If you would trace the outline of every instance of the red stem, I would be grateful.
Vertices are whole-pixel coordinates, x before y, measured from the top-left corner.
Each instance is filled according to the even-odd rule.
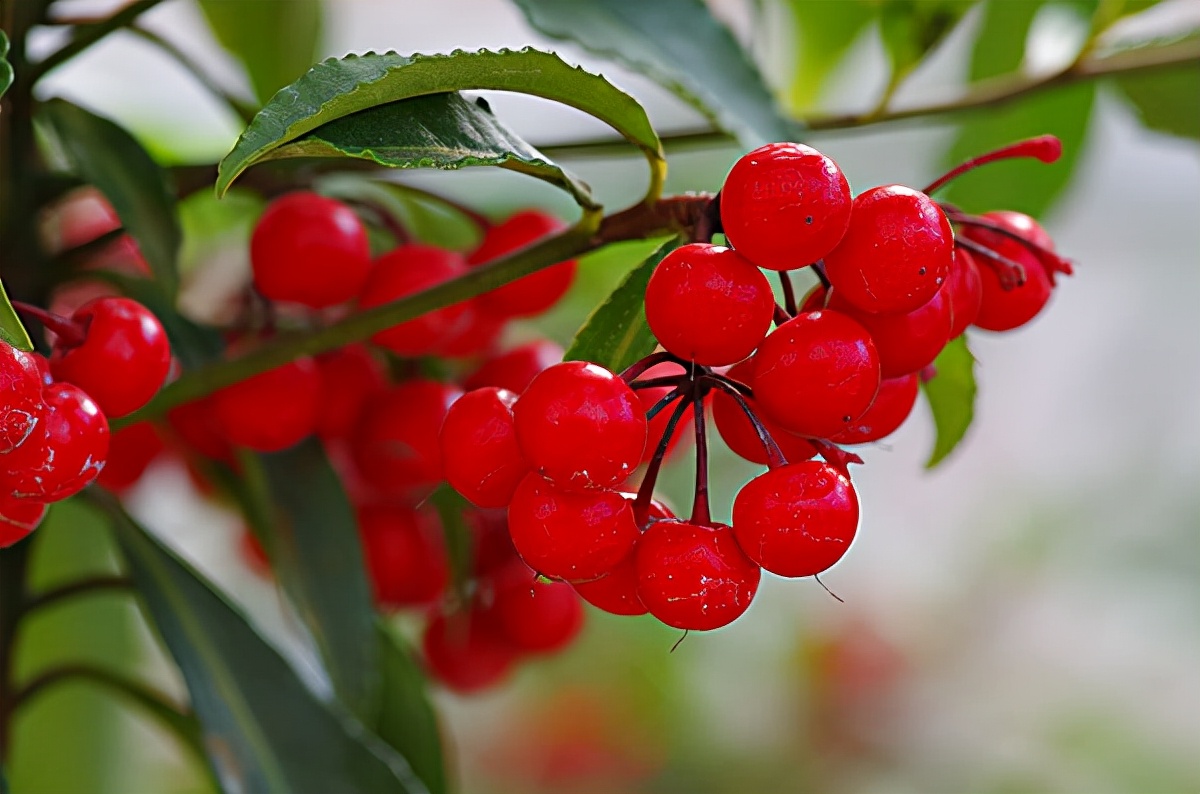
[[[706,431],[706,422],[703,401],[706,390],[704,382],[698,381],[690,400],[694,408],[694,421],[696,445],[696,470],[694,498],[690,523],[702,526],[711,526],[708,480],[708,461]]]
[[[1024,284],[1026,280],[1026,273],[1023,265],[1001,255],[989,248],[958,236],[955,240],[955,245],[962,247],[973,253],[977,253],[984,258],[985,264],[995,271],[1000,281],[1001,287],[1006,290],[1011,290]]]
[[[53,313],[34,305],[18,301],[11,302],[14,309],[37,320],[47,329],[54,333],[58,338],[58,347],[72,348],[81,345],[86,339],[86,328],[80,323]]]
[[[1045,163],[1055,162],[1062,155],[1062,142],[1054,135],[1044,135],[1015,143],[971,159],[948,172],[925,188],[923,192],[927,194],[932,193],[956,177],[983,165],[997,161],[1018,158],[1033,158]]]
[[[750,421],[755,430],[768,458],[768,467],[772,469],[787,465],[788,461],[777,443],[763,424],[738,388],[728,379],[710,375],[705,377],[706,380],[725,392],[734,399]]]
[[[645,528],[649,519],[649,508],[653,497],[654,487],[671,438],[689,403],[685,400],[678,405],[670,418],[657,448],[648,466],[634,502],[633,511],[635,522],[639,528]],[[686,389],[681,385],[676,391],[675,398],[682,396]]]

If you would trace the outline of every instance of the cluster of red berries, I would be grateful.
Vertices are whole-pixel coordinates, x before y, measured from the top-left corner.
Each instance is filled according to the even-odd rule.
[[[1047,302],[1055,273],[1071,271],[1034,220],[1014,212],[972,216],[934,202],[927,194],[967,168],[1006,157],[1029,156],[1052,162],[1061,150],[1056,138],[1039,138],[977,159],[921,192],[898,185],[876,187],[852,198],[847,180],[833,160],[800,143],[774,143],[743,156],[729,173],[719,198],[720,227],[730,247],[697,242],[670,251],[651,276],[645,295],[646,322],[665,351],[653,354],[619,375],[589,362],[560,362],[536,376],[523,393],[490,387],[469,392],[451,406],[441,432],[445,477],[461,494],[480,507],[506,507],[512,543],[524,561],[543,576],[568,582],[589,602],[614,614],[650,614],[676,629],[707,630],[725,626],[745,612],[755,595],[763,570],[785,577],[816,576],[842,559],[857,531],[860,505],[847,468],[861,458],[836,446],[880,440],[898,428],[915,405],[919,379],[949,341],[971,325],[1003,331],[1028,322]],[[732,527],[711,520],[708,500],[705,407],[710,396],[715,427],[734,452],[769,469],[739,490],[732,507]],[[695,430],[698,469],[691,517],[681,521],[652,499],[655,479],[679,423],[689,415]],[[788,271],[812,267],[821,282],[798,307]],[[621,491],[645,457],[649,440],[653,452],[636,494]],[[780,272],[785,305],[778,304],[763,269]],[[650,429],[677,402],[668,420]],[[655,393],[649,406],[638,392]]]
[[[72,496],[97,478],[105,467],[110,445],[108,418],[124,416],[145,405],[163,385],[171,365],[171,350],[165,331],[153,314],[138,302],[125,298],[101,297],[84,304],[68,319],[24,305],[18,307],[41,320],[55,336],[50,359],[0,343],[0,392],[5,396],[0,421],[0,547],[12,545],[32,532],[44,517],[47,504]]]

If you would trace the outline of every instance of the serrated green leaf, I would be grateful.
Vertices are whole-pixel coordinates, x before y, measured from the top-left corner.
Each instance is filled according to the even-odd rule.
[[[6,56],[9,49],[9,42],[6,33],[0,29],[0,96],[2,96],[11,85],[14,79],[14,75],[11,64],[7,61]]]
[[[74,170],[103,193],[114,207],[124,227],[136,240],[158,283],[167,295],[174,296],[178,286],[177,261],[182,239],[173,192],[169,186],[166,173],[130,134],[114,122],[61,99],[54,99],[43,104],[42,113],[54,130]]]
[[[968,347],[965,335],[961,335],[949,343],[933,363],[937,375],[927,381],[922,382],[922,388],[931,409],[936,429],[936,439],[933,451],[926,463],[926,468],[933,468],[952,452],[965,435],[973,419],[976,385],[974,373],[975,359]]]
[[[781,113],[770,89],[751,57],[743,50],[729,30],[714,17],[702,0],[515,0],[531,24],[542,33],[561,40],[575,41],[594,54],[612,58],[655,80],[712,119],[715,124],[737,136],[741,144],[749,149],[768,142],[794,140],[801,134],[801,126]]]
[[[581,327],[564,355],[564,360],[583,360],[599,364],[614,372],[619,373],[655,350],[657,342],[646,321],[644,304],[646,287],[653,271],[666,255],[683,243],[681,238],[671,238],[654,251],[644,262],[633,269],[601,305],[596,308]]]
[[[788,0],[787,5],[792,20],[794,41],[792,75],[788,91],[788,101],[791,108],[796,112],[808,110],[815,106],[826,78],[831,74],[859,35],[876,16],[878,8],[870,4],[861,2],[813,2],[809,0]]]
[[[328,123],[270,152],[263,160],[291,157],[330,157],[345,156],[371,160],[382,165],[399,168],[435,168],[451,170],[475,166],[497,166],[542,179],[568,192],[583,207],[597,207],[588,186],[535,149],[498,120],[481,97],[472,102],[456,92],[419,97],[374,107]]]
[[[431,794],[446,794],[448,786],[444,753],[438,720],[429,698],[427,680],[408,645],[396,631],[381,620],[377,624],[382,657],[381,666],[383,681],[380,697],[380,713],[377,731],[379,736],[408,760]]]
[[[34,349],[32,342],[19,317],[12,306],[2,283],[0,281],[0,339],[11,346],[28,352]]]
[[[184,676],[195,712],[203,726],[205,746],[224,790],[261,792],[330,791],[372,794],[377,792],[422,794],[427,791],[402,756],[347,714],[318,700],[277,652],[260,637],[237,609],[194,569],[137,524],[109,496],[95,496],[110,515],[127,565],[149,614]]]
[[[467,90],[498,90],[530,94],[572,106],[607,123],[641,149],[651,164],[654,184],[660,182],[665,166],[660,141],[642,107],[632,98],[601,77],[570,66],[555,54],[527,48],[519,51],[457,51],[448,55],[365,54],[327,60],[312,67],[304,76],[275,95],[258,114],[220,165],[216,188],[220,196],[245,168],[266,158],[272,151],[326,124],[367,109],[411,98]]]
[[[269,2],[245,2],[241,0],[199,0],[199,5],[219,43],[241,62],[260,103],[265,103],[276,91],[302,75],[316,59],[322,24],[322,3],[318,0],[273,0]]]
[[[1132,106],[1143,125],[1150,129],[1186,138],[1200,139],[1200,79],[1200,67],[1192,66],[1186,68],[1149,74],[1130,74],[1117,78],[1114,82]]]

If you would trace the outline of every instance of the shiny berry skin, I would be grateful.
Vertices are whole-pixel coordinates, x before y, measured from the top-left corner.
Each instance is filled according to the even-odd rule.
[[[92,482],[103,468],[107,459],[110,437],[107,419],[93,400],[81,389],[69,383],[56,383],[45,388],[42,398],[47,410],[35,432],[16,449],[0,460],[0,498],[28,499],[41,502],[59,501],[75,494]]]
[[[945,284],[928,302],[912,311],[903,313],[873,314],[861,311],[842,298],[835,288],[825,305],[830,309],[838,311],[852,318],[866,328],[876,346],[883,379],[894,378],[918,371],[933,362],[949,340],[952,327],[951,306]]]
[[[22,499],[10,499],[0,495],[0,550],[13,545],[26,537],[34,531],[45,517],[47,506],[43,503]]]
[[[957,338],[972,324],[978,315],[982,303],[983,289],[982,277],[976,260],[964,249],[956,247],[954,260],[951,270],[943,289],[949,300],[951,315],[951,324],[950,339]]]
[[[981,217],[998,225],[1018,235],[1036,246],[1052,251],[1056,248],[1053,239],[1049,233],[1033,218],[1023,213],[1009,210],[998,210],[984,213]],[[982,228],[974,227],[974,234],[969,236],[980,236],[979,242],[991,241],[998,237],[1003,236]]]
[[[636,547],[633,552],[609,574],[598,579],[573,584],[574,589],[582,599],[602,611],[617,615],[633,616],[647,614],[648,610],[642,602],[637,592],[638,579],[636,565]]]
[[[566,491],[533,472],[519,484],[508,508],[509,529],[514,547],[527,565],[544,576],[572,581],[586,581],[610,574],[630,552],[639,538],[630,503],[620,492],[596,489],[583,492]]]
[[[492,386],[467,392],[450,406],[440,432],[440,439],[443,474],[448,483],[477,507],[490,508],[507,507],[517,486],[531,469],[521,454],[516,436],[512,411],[518,395]]]
[[[827,438],[843,430],[868,410],[881,381],[879,359],[873,340],[862,325],[843,314],[827,309],[801,314],[786,322],[769,335],[756,355],[752,387],[757,402],[766,416],[787,430],[810,437]]]
[[[749,356],[765,336],[771,324],[774,307],[774,298],[769,282],[760,270],[736,252],[728,248],[695,242],[673,250],[658,264],[649,280],[645,295],[646,319],[651,331],[666,350],[686,360],[709,366],[730,365]]]
[[[225,437],[216,416],[214,395],[177,406],[167,412],[167,423],[173,435],[176,446],[182,446],[187,453],[197,453],[201,456],[233,465],[236,459],[235,450]]]
[[[464,694],[478,691],[500,683],[510,672],[519,655],[519,651],[506,642],[485,617],[475,609],[464,613],[457,613],[449,616],[441,614],[434,616],[427,625],[422,636],[422,646],[425,662],[431,676],[448,688]]]
[[[575,260],[567,260],[490,291],[479,296],[480,307],[486,313],[503,318],[536,316],[548,310],[562,298],[573,283],[577,267]],[[486,264],[525,247],[566,227],[561,220],[538,210],[525,210],[488,229],[479,247],[466,260],[472,267]]]
[[[584,621],[584,612],[579,597],[568,583],[556,582],[545,583],[537,581],[534,573],[526,569],[522,580],[506,582],[496,588],[494,599],[486,611],[500,635],[515,648],[532,653],[549,653],[563,649],[578,636]]]
[[[20,350],[0,340],[0,455],[10,453],[34,433],[45,412],[42,396],[44,385],[37,356]],[[0,460],[0,468],[4,465]]]
[[[67,346],[59,338],[49,361],[54,379],[73,383],[88,393],[110,419],[126,415],[145,405],[158,391],[165,380],[171,365],[170,345],[163,326],[146,307],[134,300],[116,297],[104,297],[88,302],[73,314],[72,321],[84,330],[85,340],[77,346]]]
[[[712,410],[713,420],[719,434],[731,451],[746,460],[761,465],[766,465],[769,459],[765,449],[752,423],[735,399],[721,390],[714,390],[712,398]],[[781,427],[757,411],[754,397],[744,397],[746,401],[779,447],[786,460],[792,462],[809,459],[816,454],[816,449],[805,439]],[[751,383],[754,366],[753,359],[749,359],[731,368],[726,376],[747,385]]]
[[[731,245],[743,256],[760,267],[776,270],[791,270],[816,262],[836,246],[845,233],[850,222],[852,202],[848,181],[834,161],[812,148],[801,144],[784,142],[768,144],[745,155],[737,161],[728,175],[721,190],[720,212],[723,230]]]
[[[841,241],[825,258],[826,273],[835,290],[854,306],[869,313],[900,313],[915,310],[933,297],[949,274],[953,255],[953,230],[944,212],[927,195],[903,186],[891,185],[873,188],[855,197],[849,228]]]
[[[517,436],[523,455],[532,468],[563,488],[595,488],[616,486],[625,480],[640,462],[647,440],[647,424],[644,411],[636,395],[619,377],[600,366],[583,361],[571,361],[554,365],[538,375],[517,401],[513,409]]]
[[[1025,283],[1005,290],[998,275],[981,253],[976,259],[982,285],[981,305],[973,324],[986,330],[997,331],[1011,330],[1026,324],[1039,314],[1049,301],[1053,286],[1046,269],[1035,254],[1016,240],[984,229],[964,228],[961,233],[963,237],[983,245],[998,254],[1021,265],[1025,273]],[[1031,237],[1049,237],[1040,227],[1030,230]],[[998,220],[987,215],[982,217]]]
[[[916,401],[919,388],[919,377],[916,372],[902,377],[883,380],[874,401],[866,413],[851,423],[849,427],[829,440],[839,444],[860,444],[881,439],[889,435],[899,428],[911,413]]]
[[[735,498],[733,509],[733,531],[739,545],[748,557],[768,571],[784,577],[803,577],[821,573],[837,562],[846,553],[855,534],[859,515],[858,499],[850,480],[826,462],[805,461],[770,470],[746,484]]]
[[[263,296],[271,300],[293,302],[315,308],[321,308],[342,303],[357,295],[372,268],[367,231],[354,211],[341,202],[309,192],[294,192],[274,200],[260,218],[252,234],[250,254],[255,287]]]
[[[97,478],[99,484],[107,489],[119,492],[132,487],[141,477],[149,465],[165,448],[164,441],[156,428],[148,422],[138,422],[111,433],[109,449],[106,465]]]
[[[561,346],[549,340],[540,339],[519,346],[507,352],[488,358],[464,381],[464,388],[469,389],[491,386],[501,387],[520,395],[539,373],[562,361],[564,351]]]
[[[377,260],[359,296],[359,308],[366,310],[427,289],[466,273],[466,265],[460,254],[430,246],[413,244],[401,246],[382,256]],[[471,322],[471,306],[464,302],[430,312],[375,334],[372,338],[373,342],[401,356],[420,356],[434,351],[448,338],[459,332]]]
[[[680,521],[659,521],[650,525],[638,543],[636,557],[639,597],[650,613],[666,625],[685,630],[711,630],[727,625],[744,613],[755,595],[761,576],[760,569],[739,548],[729,526],[702,526]]]
[[[449,581],[449,566],[440,525],[432,517],[403,504],[377,504],[361,508],[357,514],[365,561],[377,601],[381,607],[392,609],[433,603],[441,596]]]
[[[414,379],[400,384],[377,395],[367,402],[351,438],[351,452],[363,479],[375,487],[387,491],[404,489],[435,484],[443,478],[441,449],[439,434],[449,408],[463,394],[457,387],[426,379]]]
[[[363,345],[353,344],[320,356],[315,359],[321,378],[321,398],[322,408],[318,417],[316,431],[318,436],[324,440],[344,438],[349,435],[365,404],[370,398],[386,389],[388,385],[386,372],[381,362]]]
[[[289,363],[261,373],[219,390],[212,397],[213,416],[223,436],[230,444],[262,452],[280,451],[295,445],[315,431],[320,411],[321,383],[320,373],[313,358],[301,357]]]

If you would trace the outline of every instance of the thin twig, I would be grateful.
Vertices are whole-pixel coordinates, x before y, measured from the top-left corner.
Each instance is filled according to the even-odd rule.
[[[34,83],[50,71],[64,63],[115,31],[132,25],[139,16],[159,4],[163,0],[137,0],[99,23],[74,28],[74,37],[66,44],[32,67],[29,83]]]

